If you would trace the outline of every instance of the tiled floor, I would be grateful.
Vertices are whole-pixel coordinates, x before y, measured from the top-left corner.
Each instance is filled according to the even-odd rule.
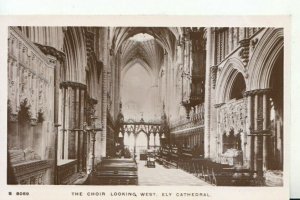
[[[152,186],[168,185],[189,186],[202,186],[209,185],[209,184],[190,174],[180,169],[176,169],[172,168],[168,169],[156,163],[156,167],[154,168],[147,168],[145,165],[145,161],[137,161],[138,163],[138,179],[139,185],[143,185],[147,186],[154,185]]]

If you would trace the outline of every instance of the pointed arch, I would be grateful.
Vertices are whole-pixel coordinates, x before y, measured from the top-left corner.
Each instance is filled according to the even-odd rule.
[[[228,100],[230,99],[230,93],[234,85],[235,80],[240,72],[243,76],[245,81],[246,87],[246,91],[247,89],[247,82],[245,77],[247,77],[247,74],[245,73],[245,69],[243,64],[239,59],[235,58],[232,58],[228,59],[224,66],[221,70],[220,74],[218,74],[219,77],[216,84],[217,104],[224,103]]]
[[[64,51],[66,54],[66,65],[65,76],[65,81],[72,81],[84,83],[85,81],[85,68],[87,64],[86,53],[86,49],[85,45],[83,32],[82,28],[76,27],[68,27],[65,33],[64,42]]]
[[[280,53],[279,52],[283,49],[284,43],[283,35],[284,33],[282,28],[268,28],[258,43],[256,48],[250,61],[249,60],[248,69],[250,77],[249,78],[249,90],[261,89],[270,88],[270,81],[273,67],[276,60]]]

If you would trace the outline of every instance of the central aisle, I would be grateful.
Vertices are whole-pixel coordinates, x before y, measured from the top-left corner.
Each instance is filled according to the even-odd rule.
[[[189,186],[206,186],[211,185],[204,181],[180,169],[168,169],[156,163],[156,167],[154,168],[149,168],[145,166],[146,161],[142,161],[138,160],[138,179],[139,185],[144,186],[151,186],[149,185],[155,186],[168,185]]]

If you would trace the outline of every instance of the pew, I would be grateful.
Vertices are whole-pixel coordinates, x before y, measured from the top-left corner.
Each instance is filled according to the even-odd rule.
[[[96,170],[96,171],[93,175],[93,179],[92,184],[97,185],[136,185],[138,184],[138,180],[137,165],[132,159],[104,159],[101,163],[97,165]]]

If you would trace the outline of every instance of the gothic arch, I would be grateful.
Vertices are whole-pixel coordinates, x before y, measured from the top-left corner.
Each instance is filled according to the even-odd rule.
[[[72,81],[84,83],[85,81],[85,68],[87,63],[86,62],[86,50],[84,40],[83,31],[81,28],[75,27],[68,27],[65,33],[64,46],[64,50],[67,56],[66,60],[65,81]]]
[[[248,90],[263,89],[270,87],[270,82],[271,76],[275,61],[276,61],[278,56],[284,45],[283,34],[283,28],[269,28],[264,34],[257,45],[257,46],[250,61],[248,66],[249,70],[249,86]]]
[[[217,96],[216,100],[217,104],[224,103],[230,99],[230,92],[232,89],[234,85],[236,78],[240,72],[243,76],[245,81],[246,87],[246,91],[247,89],[247,82],[245,78],[247,76],[245,72],[243,63],[238,59],[236,58],[230,58],[225,64],[222,69],[220,73],[219,75],[218,73],[219,78],[217,79],[216,88],[216,92]]]

